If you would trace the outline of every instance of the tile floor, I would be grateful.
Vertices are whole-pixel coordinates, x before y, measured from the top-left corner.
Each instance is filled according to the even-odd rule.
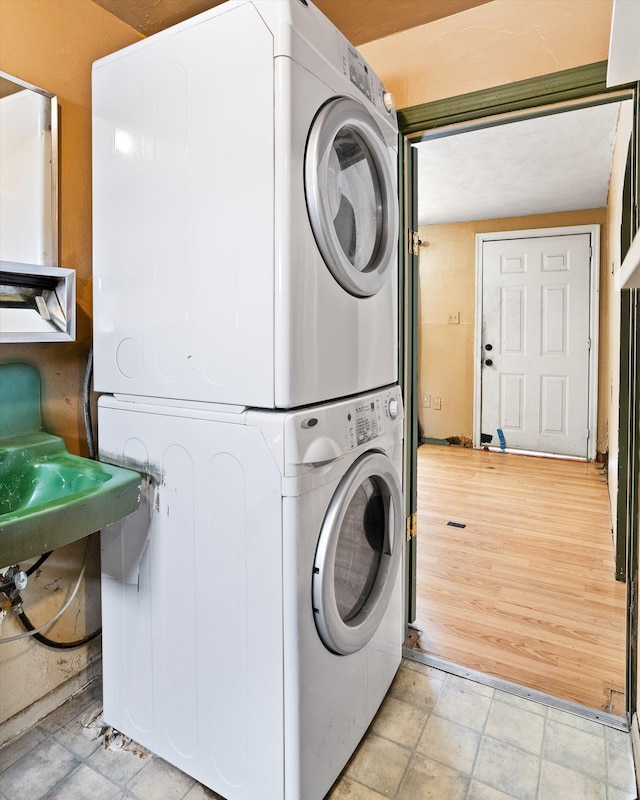
[[[637,799],[629,735],[601,725],[405,659],[370,730],[326,800],[510,800],[633,800]],[[18,739],[0,749],[0,800],[125,800],[200,800],[219,797],[175,768],[131,744],[122,749],[119,737],[110,742],[101,732],[101,686],[96,681]]]

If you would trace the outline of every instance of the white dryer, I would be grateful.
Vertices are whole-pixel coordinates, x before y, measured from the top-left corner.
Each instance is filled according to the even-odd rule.
[[[372,720],[400,664],[403,635],[403,498],[401,486],[402,409],[399,389],[392,387],[342,401],[294,411],[250,411],[235,414],[101,398],[99,408],[101,458],[138,469],[148,476],[144,501],[138,512],[102,531],[102,577],[104,720],[230,800],[320,800],[325,797]]]
[[[93,166],[95,387],[100,392],[271,408],[288,408],[339,398],[397,381],[397,122],[390,98],[366,62],[329,21],[307,0],[240,0],[224,4],[96,62],[93,69]]]

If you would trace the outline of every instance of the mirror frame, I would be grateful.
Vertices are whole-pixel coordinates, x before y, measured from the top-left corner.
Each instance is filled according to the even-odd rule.
[[[41,95],[49,101],[50,126],[50,147],[51,151],[50,174],[51,195],[50,200],[50,216],[51,252],[46,263],[38,266],[58,266],[59,258],[59,149],[58,108],[57,95],[25,81],[7,72],[0,71],[0,77],[16,85]]]

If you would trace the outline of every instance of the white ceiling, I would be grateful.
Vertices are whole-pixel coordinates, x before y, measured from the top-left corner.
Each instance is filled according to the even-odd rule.
[[[418,169],[419,225],[511,217],[552,212],[606,207],[612,159],[620,102],[600,105],[476,130],[471,130],[418,143]]]

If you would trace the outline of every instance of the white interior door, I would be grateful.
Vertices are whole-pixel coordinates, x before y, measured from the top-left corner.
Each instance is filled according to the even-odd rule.
[[[593,425],[594,393],[590,384],[593,360],[592,301],[592,234],[538,235],[530,231],[481,242],[481,261],[480,400],[480,432],[485,443],[491,435],[490,446],[583,458],[591,457],[589,442]]]

